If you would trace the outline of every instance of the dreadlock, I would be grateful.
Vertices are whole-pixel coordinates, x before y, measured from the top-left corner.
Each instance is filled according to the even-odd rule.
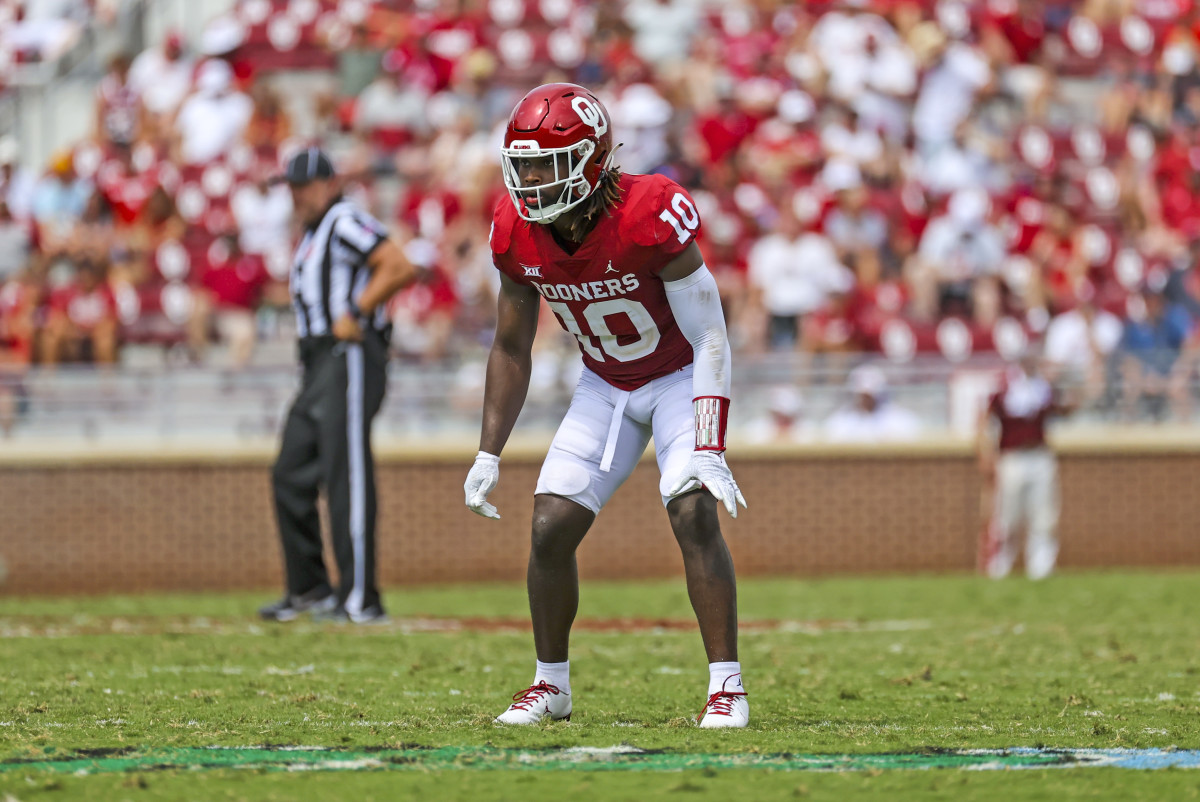
[[[594,218],[602,211],[607,215],[611,215],[611,207],[620,201],[622,197],[619,185],[621,174],[619,168],[612,168],[603,172],[596,188],[580,207],[580,213],[576,215],[567,232],[570,239],[578,243],[594,224]]]

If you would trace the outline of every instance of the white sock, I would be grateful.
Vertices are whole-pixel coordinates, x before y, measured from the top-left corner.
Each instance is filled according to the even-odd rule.
[[[570,694],[570,684],[569,661],[557,663],[545,663],[537,661],[534,684],[543,681],[558,688],[563,693]]]
[[[735,661],[731,662],[715,662],[709,664],[710,679],[708,691],[709,695],[725,690],[730,691],[742,691],[740,662]],[[726,679],[739,675],[734,679],[726,683]]]

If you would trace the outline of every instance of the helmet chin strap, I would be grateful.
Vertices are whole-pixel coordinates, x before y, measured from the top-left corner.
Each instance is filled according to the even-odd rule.
[[[564,208],[565,204],[552,204],[554,208],[533,210],[526,206],[526,213],[533,222],[544,225],[551,224],[568,210]]]
[[[614,167],[615,157],[617,151],[622,147],[624,143],[618,143],[608,154],[602,167],[602,173],[606,173]]]
[[[615,154],[618,149],[623,146],[623,143],[618,143],[607,156],[601,168],[599,176],[599,181],[602,181],[614,167]]]

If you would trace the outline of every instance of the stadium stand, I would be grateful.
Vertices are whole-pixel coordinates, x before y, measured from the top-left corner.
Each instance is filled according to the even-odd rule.
[[[1197,364],[1200,139],[1200,14],[1188,0],[943,0],[831,0],[807,3],[589,2],[582,0],[341,0],[241,0],[202,31],[174,31],[98,82],[95,133],[42,165],[22,164],[10,144],[0,143],[0,234],[28,258],[0,262],[0,351],[10,366],[104,359],[88,318],[110,307],[116,320],[116,359],[160,351],[172,362],[209,363],[215,342],[240,366],[271,359],[287,335],[286,198],[271,196],[264,181],[294,148],[318,140],[334,154],[352,192],[406,235],[430,278],[395,301],[396,349],[404,361],[453,368],[478,358],[490,332],[494,283],[487,248],[488,222],[500,188],[496,135],[515,99],[533,84],[559,78],[588,84],[609,104],[627,170],[666,172],[690,188],[702,212],[702,248],[721,285],[735,347],[745,359],[793,351],[838,367],[839,355],[866,354],[900,366],[926,354],[960,364],[979,354],[1007,357],[1042,339],[1060,315],[1085,315],[1083,344],[1116,381],[1129,374],[1147,337],[1178,352],[1167,368],[1176,387],[1192,384]],[[175,96],[152,95],[136,67],[139,61],[182,77]],[[0,66],[37,55],[0,39]],[[1183,335],[1153,339],[1161,306]],[[1114,343],[1098,330],[1114,319],[1125,329]],[[1138,409],[1099,391],[1114,413]],[[6,2],[0,13],[19,19],[21,6]],[[546,329],[547,350],[557,348],[557,332]]]

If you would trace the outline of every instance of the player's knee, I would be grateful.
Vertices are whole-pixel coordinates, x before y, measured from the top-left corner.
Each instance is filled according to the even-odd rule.
[[[578,503],[551,495],[536,495],[532,524],[531,553],[533,561],[546,565],[560,564],[571,559],[578,545],[590,527],[595,514]]]
[[[709,493],[701,491],[684,494],[674,499],[667,505],[668,513],[672,528],[681,547],[688,548],[703,548],[720,541],[722,537],[716,512],[716,501]]]
[[[562,561],[570,558],[574,551],[574,539],[565,536],[560,527],[556,526],[554,522],[548,519],[535,516],[531,539],[531,558],[538,563],[553,563]]]

